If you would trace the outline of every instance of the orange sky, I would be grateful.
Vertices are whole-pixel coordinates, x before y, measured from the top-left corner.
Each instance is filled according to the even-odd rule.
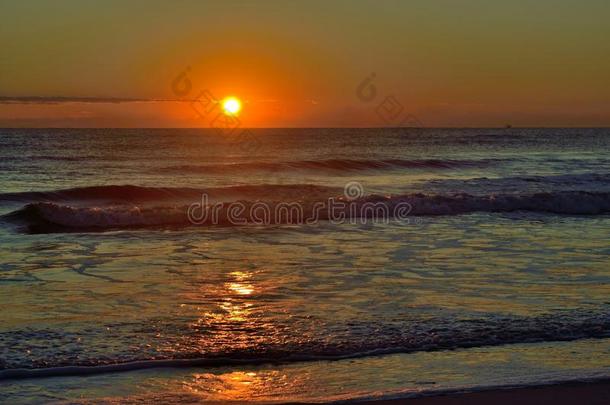
[[[324,2],[238,1],[227,3],[198,1],[167,2],[157,1],[88,3],[64,0],[53,2],[3,2],[0,6],[0,46],[3,60],[0,64],[0,127],[207,127],[211,118],[197,115],[188,101],[208,90],[217,97],[238,96],[244,103],[239,119],[244,127],[394,126],[415,119],[424,126],[500,126],[509,123],[522,126],[610,126],[610,25],[606,23],[610,8],[608,1],[531,0],[508,5],[480,0],[434,1],[365,0]],[[359,84],[374,72],[375,97],[367,102],[356,94]],[[172,88],[172,81],[187,69],[192,91],[179,96]]]

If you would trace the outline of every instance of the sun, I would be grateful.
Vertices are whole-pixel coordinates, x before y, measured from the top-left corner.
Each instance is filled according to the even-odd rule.
[[[226,97],[222,102],[222,106],[223,110],[226,115],[236,115],[240,112],[241,108],[241,102],[238,98],[234,97]]]

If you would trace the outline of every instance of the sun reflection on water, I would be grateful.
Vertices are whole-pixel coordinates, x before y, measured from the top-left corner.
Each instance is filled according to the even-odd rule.
[[[245,349],[255,343],[267,339],[258,320],[261,309],[254,296],[262,288],[253,281],[254,272],[241,269],[225,273],[221,279],[207,280],[189,294],[189,298],[200,304],[195,308],[197,318],[189,324],[190,328],[197,333],[190,337],[190,344],[198,350],[228,351]],[[273,331],[268,331],[271,335]]]
[[[294,321],[288,317],[289,309],[286,301],[279,304],[272,299],[279,284],[277,279],[268,279],[266,271],[253,264],[241,264],[215,274],[212,278],[209,271],[193,271],[195,277],[181,296],[177,313],[183,321],[177,330],[172,331],[174,339],[160,338],[155,345],[156,352],[163,356],[198,358],[219,356],[226,357],[245,357],[268,356],[271,351],[283,349],[289,340]],[[291,344],[306,340],[305,333],[292,338]]]
[[[291,382],[286,374],[277,370],[266,370],[261,372],[247,371],[237,371],[219,374],[211,373],[196,373],[182,382],[183,389],[189,393],[205,399],[219,401],[255,401],[265,399],[281,400],[289,397],[290,393],[302,384],[296,381]]]
[[[235,279],[230,282],[225,283],[225,285],[229,290],[234,292],[240,295],[251,295],[254,291],[254,286],[246,281],[252,277],[252,273],[241,271],[235,271],[228,274]]]

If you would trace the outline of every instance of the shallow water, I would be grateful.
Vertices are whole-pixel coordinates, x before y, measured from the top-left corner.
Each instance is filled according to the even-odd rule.
[[[610,321],[610,165],[609,130],[413,130],[339,130],[257,130],[257,148],[221,139],[204,130],[1,130],[0,145],[0,221],[0,378],[11,376],[15,369],[42,369],[52,376],[62,366],[117,366],[137,361],[144,367],[160,365],[157,360],[188,360],[196,369],[115,373],[79,378],[61,377],[70,389],[61,395],[42,378],[0,384],[13,399],[96,397],[143,396],[141,387],[157,387],[153,396],[174,395],[176,386],[207,399],[280,400],[290,398],[316,401],[424,390],[496,385],[506,381],[527,385],[557,379],[608,376]],[[219,203],[297,202],[310,214],[312,204],[333,198],[352,203],[379,202],[385,207],[409,204],[406,217],[374,217],[347,212],[343,221],[281,221],[193,225],[187,216],[187,206],[200,201],[202,193]],[[442,364],[441,383],[428,384],[417,376]],[[234,375],[256,387],[250,397],[232,385]],[[523,366],[533,358],[545,363],[524,377]],[[344,194],[346,184],[358,185],[356,198]],[[353,384],[340,383],[354,369]],[[282,366],[255,365],[271,361]]]
[[[454,391],[473,391],[483,389],[574,381],[589,381],[607,377],[610,370],[610,342],[607,338],[572,342],[550,342],[487,347],[435,352],[422,352],[366,357],[352,360],[300,362],[281,365],[268,365],[203,368],[157,368],[121,373],[108,373],[91,376],[39,378],[0,383],[5,398],[12,403],[56,401],[95,403],[183,403],[235,401],[244,402],[284,402],[289,401],[316,402],[366,399],[399,398]]]

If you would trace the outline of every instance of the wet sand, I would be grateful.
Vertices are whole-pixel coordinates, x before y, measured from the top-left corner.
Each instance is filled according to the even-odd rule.
[[[462,393],[454,393],[450,394],[415,398],[357,402],[361,404],[391,405],[404,404],[429,405],[460,405],[464,404],[475,405],[483,404],[506,405],[518,404],[523,405],[534,405],[549,404],[558,405],[577,404],[600,405],[610,404],[610,380],[598,381],[600,382],[570,383],[534,387],[518,388],[496,389],[485,391]]]

